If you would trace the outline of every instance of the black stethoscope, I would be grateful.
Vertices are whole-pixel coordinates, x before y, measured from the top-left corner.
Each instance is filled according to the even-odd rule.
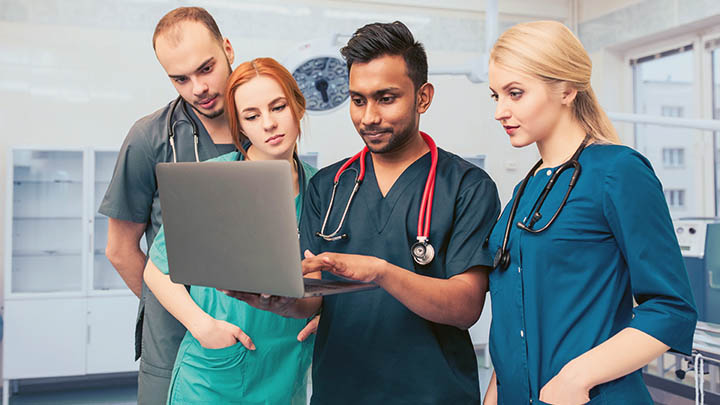
[[[560,166],[551,177],[533,206],[531,213],[533,213],[527,226],[522,222],[517,222],[516,227],[535,234],[545,231],[555,221],[565,204],[581,173],[581,166],[578,159],[591,137],[587,135],[571,158]],[[517,192],[510,211],[503,239],[502,245],[495,254],[493,266],[495,269],[499,267],[503,270],[507,269],[510,263],[510,254],[507,248],[511,229],[521,197],[529,180],[535,173],[543,162],[541,158],[528,173],[520,185]],[[569,183],[568,188],[560,205],[551,218],[541,229],[531,229],[542,217],[540,210],[546,198],[561,174],[566,170],[571,168],[575,168]]]
[[[200,162],[198,149],[199,137],[199,133],[197,125],[191,117],[187,109],[187,106],[181,96],[178,96],[171,106],[171,109],[166,122],[167,133],[173,154],[173,162],[177,163],[177,155],[175,143],[175,133],[174,129],[177,124],[181,122],[189,122],[192,128],[194,143],[194,149],[196,162]],[[185,119],[183,120],[176,120],[174,123],[172,119],[178,103],[182,103],[182,108]]]
[[[369,150],[367,145],[362,151],[352,157],[342,165],[335,175],[331,197],[321,229],[316,235],[327,241],[335,241],[348,238],[347,233],[339,234],[345,221],[351,203],[365,176],[365,158]],[[426,181],[418,218],[417,242],[411,246],[411,254],[415,262],[421,265],[429,264],[435,256],[435,251],[429,241],[429,235],[433,197],[434,193],[438,156],[437,147],[432,138],[424,132],[419,132],[428,146],[431,154],[431,166]],[[360,169],[357,173],[354,186],[344,210],[338,227],[331,234],[325,234],[325,229],[333,204],[340,177],[355,160],[359,160]]]

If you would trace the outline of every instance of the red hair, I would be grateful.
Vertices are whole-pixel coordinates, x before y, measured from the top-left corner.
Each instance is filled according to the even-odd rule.
[[[306,101],[297,83],[290,72],[278,62],[271,58],[258,58],[239,64],[229,77],[225,95],[226,114],[230,129],[233,142],[247,160],[247,152],[243,147],[243,143],[248,139],[242,131],[235,101],[235,93],[238,87],[259,76],[267,76],[273,78],[282,88],[293,116],[299,129],[301,119],[304,115],[306,108]]]

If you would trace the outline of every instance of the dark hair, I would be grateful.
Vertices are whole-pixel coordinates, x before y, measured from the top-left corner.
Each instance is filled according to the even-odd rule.
[[[366,25],[358,29],[349,40],[346,46],[341,49],[341,53],[347,62],[348,72],[355,62],[366,63],[385,55],[398,55],[404,58],[408,75],[412,81],[416,90],[426,82],[428,68],[426,52],[422,44],[415,40],[410,30],[400,20],[392,23],[374,23]]]
[[[157,24],[152,39],[153,49],[155,49],[156,40],[159,35],[176,28],[179,23],[187,21],[199,22],[207,28],[213,38],[221,45],[223,41],[223,37],[214,19],[204,8],[198,7],[179,7],[169,12],[164,16],[160,20]]]

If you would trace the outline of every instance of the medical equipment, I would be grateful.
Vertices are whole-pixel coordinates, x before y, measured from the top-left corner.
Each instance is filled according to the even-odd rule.
[[[316,235],[327,241],[335,241],[348,238],[347,233],[339,234],[345,221],[351,203],[365,176],[365,158],[369,150],[367,145],[362,151],[349,159],[343,164],[335,175],[331,197],[321,229]],[[420,208],[418,219],[417,241],[411,248],[411,254],[415,262],[421,265],[428,265],[433,259],[436,253],[429,241],[429,235],[433,197],[434,193],[438,156],[436,145],[430,136],[424,133],[419,132],[430,149],[431,159],[431,166],[427,177]],[[326,235],[325,230],[333,204],[340,177],[355,160],[359,160],[360,169],[356,176],[354,185],[338,226],[332,233]]]
[[[683,257],[693,293],[695,298],[699,321],[720,324],[720,311],[716,310],[720,307],[720,250],[711,247],[720,246],[720,218],[681,218],[673,221],[675,231]]]
[[[522,222],[517,222],[516,227],[532,233],[540,233],[547,229],[555,220],[566,203],[572,190],[577,182],[581,172],[581,166],[578,159],[590,139],[589,135],[586,136],[571,158],[560,166],[551,177],[533,206],[534,214],[531,214],[529,225],[526,225]],[[542,217],[540,210],[546,198],[561,174],[569,168],[575,168],[563,200],[549,221],[541,229],[531,229]],[[510,233],[517,209],[525,188],[529,180],[535,173],[543,162],[541,158],[532,168],[528,173],[522,182],[519,187],[509,214],[501,248],[498,249],[495,255],[493,266],[495,268],[507,269],[510,263],[510,255],[507,247]]]
[[[177,163],[177,155],[175,143],[175,125],[181,122],[189,122],[192,128],[194,144],[194,149],[196,162],[200,162],[198,150],[199,136],[198,126],[190,116],[186,104],[182,98],[182,96],[178,96],[172,105],[166,123],[167,133],[173,154],[173,162]],[[176,108],[179,103],[182,103],[182,108],[185,119],[183,120],[178,120],[173,123],[172,118]]]

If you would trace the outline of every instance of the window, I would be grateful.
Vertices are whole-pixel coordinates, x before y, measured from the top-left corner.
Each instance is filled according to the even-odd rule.
[[[468,157],[464,157],[464,159],[473,164],[483,169],[485,169],[485,165],[486,155],[475,155],[477,156]]]
[[[663,160],[663,166],[666,168],[681,168],[685,166],[684,157],[684,148],[663,148],[662,152]]]
[[[671,117],[682,117],[684,116],[683,111],[684,113],[684,109],[683,106],[670,106],[665,105],[661,106],[661,114],[662,116]]]
[[[690,151],[703,150],[703,132],[699,130],[655,124],[635,124],[635,148],[650,160],[656,174],[666,189],[665,194],[672,216],[687,215],[702,216],[705,208],[702,191],[705,184],[702,177],[698,175],[702,169],[702,159],[690,159]],[[649,56],[631,60],[634,83],[634,113],[677,118],[700,118],[695,88],[696,76],[695,52],[692,44]]]
[[[712,52],[712,96],[714,119],[720,119],[720,48],[715,48]],[[716,131],[714,134],[714,151],[715,183],[715,200],[716,204],[715,215],[720,217],[720,131]]]
[[[679,189],[666,189],[664,192],[668,205],[671,209],[674,208],[685,208],[685,190]]]

